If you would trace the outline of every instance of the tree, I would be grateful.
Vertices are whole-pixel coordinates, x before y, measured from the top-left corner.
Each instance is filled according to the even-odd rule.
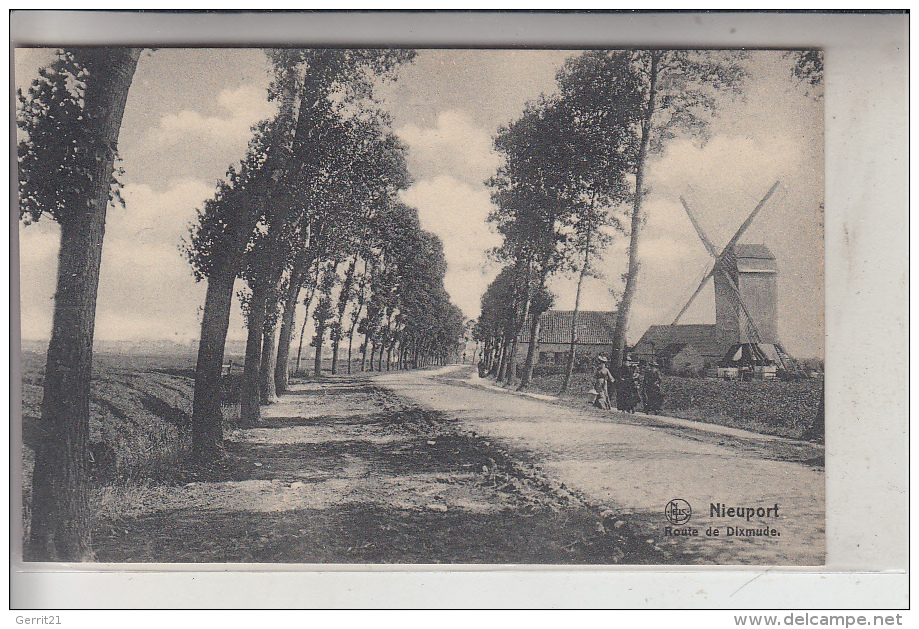
[[[279,111],[273,118],[258,124],[239,169],[232,167],[228,170],[226,181],[219,182],[216,196],[199,211],[197,223],[191,227],[189,239],[185,251],[197,280],[206,280],[208,284],[203,311],[195,375],[192,427],[192,453],[197,460],[209,460],[221,455],[223,440],[223,419],[220,407],[220,380],[235,281],[243,267],[243,257],[254,237],[256,227],[264,215],[273,183],[281,177],[289,148],[288,140],[294,120],[295,76],[276,63],[274,80],[269,90],[269,98],[280,102]]]
[[[495,147],[505,157],[505,162],[487,183],[493,189],[492,198],[497,208],[489,217],[506,240],[495,252],[498,257],[515,262],[518,288],[516,300],[518,315],[508,332],[508,340],[505,344],[504,378],[509,382],[515,377],[513,364],[518,336],[525,322],[530,318],[538,330],[538,317],[533,309],[534,298],[541,293],[546,293],[546,283],[549,276],[564,266],[572,253],[570,236],[582,201],[581,182],[569,176],[583,160],[577,146],[572,143],[566,111],[553,100],[541,99],[538,103],[528,105],[520,119],[500,129],[495,138]],[[531,335],[520,388],[526,387],[532,375],[538,338]]]
[[[368,252],[368,242],[372,240],[373,223],[381,205],[409,184],[404,145],[385,128],[386,118],[376,111],[367,111],[363,117],[351,117],[347,122],[347,132],[339,141],[329,144],[324,150],[322,177],[316,177],[310,186],[309,233],[306,262],[325,256],[335,255],[350,256],[355,266],[348,266],[343,284],[348,299],[339,300],[336,318],[331,325],[333,345],[333,371],[337,369],[336,361],[343,310],[347,305],[358,258]],[[282,326],[282,340],[292,325],[295,302],[289,298],[300,286],[292,282]],[[286,367],[289,340],[279,344],[277,378]]]
[[[380,117],[372,108],[372,81],[365,70],[376,67],[382,73],[391,72],[398,64],[413,58],[413,51],[310,50],[294,52],[293,56],[304,69],[300,93],[300,106],[293,141],[292,158],[288,163],[289,173],[279,185],[291,198],[301,191],[307,192],[304,202],[275,205],[268,224],[270,252],[263,270],[268,279],[260,289],[266,292],[265,306],[268,311],[264,320],[262,358],[258,372],[260,399],[263,404],[274,399],[275,388],[274,349],[273,344],[281,280],[293,256],[289,244],[288,227],[295,229],[314,208],[343,207],[334,194],[353,170],[364,146],[368,127],[378,130]],[[320,233],[335,241],[338,226],[348,226],[348,220],[335,220],[334,213],[320,212],[310,226],[310,246]],[[251,403],[240,407],[253,413],[248,421],[258,423],[258,409]],[[333,193],[331,203],[316,203],[324,188]],[[251,394],[251,387],[244,387],[243,392]],[[254,317],[256,326],[263,321]]]
[[[569,261],[569,270],[578,273],[578,278],[565,375],[560,392],[566,392],[573,372],[575,356],[577,321],[583,284],[587,275],[595,275],[590,261],[602,254],[614,236],[626,232],[620,217],[620,209],[632,200],[632,192],[626,175],[632,171],[635,158],[634,128],[638,121],[639,83],[636,75],[628,70],[625,58],[613,64],[605,53],[598,51],[571,59],[558,74],[560,120],[565,130],[564,135],[577,149],[577,157],[557,166],[566,169],[559,174],[573,183],[579,203],[573,229],[573,250],[580,255]],[[591,89],[597,85],[605,86],[602,91]]]
[[[822,50],[813,49],[789,51],[785,54],[793,59],[792,75],[796,80],[807,85],[814,98],[819,99],[823,98],[823,77],[824,67]]]
[[[222,446],[222,418],[219,405],[219,383],[233,286],[242,266],[242,256],[259,222],[276,225],[273,237],[286,238],[292,231],[276,227],[288,222],[278,217],[289,210],[282,205],[290,199],[276,193],[290,194],[281,181],[292,176],[290,163],[298,147],[310,147],[308,140],[313,130],[309,125],[310,113],[331,98],[342,108],[371,97],[374,78],[390,76],[398,65],[413,58],[414,50],[284,49],[269,51],[274,74],[268,93],[269,100],[280,103],[278,114],[257,128],[249,151],[252,163],[247,178],[245,211],[213,217],[199,217],[199,225],[193,228],[193,233],[210,223],[219,225],[219,255],[205,265],[209,291],[204,308],[195,383],[195,400],[193,418],[193,451],[198,458],[210,458],[220,454]],[[283,248],[276,247],[267,259],[276,263]],[[255,416],[246,420],[257,421],[258,406],[248,406]],[[259,345],[264,337],[263,328],[258,335]],[[206,250],[200,257],[207,259],[211,257]],[[257,351],[260,366],[263,351]],[[310,93],[315,99],[303,98]],[[267,376],[272,370],[261,370]]]
[[[506,340],[507,330],[511,327],[516,316],[516,309],[514,303],[514,297],[516,290],[516,274],[514,265],[508,265],[503,268],[489,285],[481,299],[481,314],[476,325],[476,340],[484,343],[486,360],[489,375],[498,375],[504,350],[504,344]]]
[[[602,125],[611,117],[618,121],[623,118],[622,108],[631,109],[636,123],[632,139],[634,188],[629,223],[630,236],[628,269],[625,275],[625,285],[617,312],[612,352],[615,365],[620,363],[624,352],[629,317],[638,279],[640,230],[643,223],[642,204],[647,192],[645,173],[649,155],[660,152],[668,141],[680,133],[689,133],[705,141],[709,121],[716,110],[718,93],[739,94],[746,72],[741,62],[745,54],[739,51],[726,52],[682,50],[639,49],[626,51],[591,51],[567,63],[559,86],[563,95],[577,94],[580,101],[591,106],[593,120]],[[631,85],[637,83],[638,99],[620,99],[615,96],[623,93],[619,84]],[[586,67],[595,66],[597,71],[579,73],[576,67],[579,63]]]
[[[322,353],[325,332],[333,315],[332,302],[332,292],[339,279],[337,272],[338,261],[333,259],[328,262],[319,288],[320,292],[320,297],[313,314],[315,325],[315,335],[311,344],[315,348],[314,357],[314,377],[318,379],[321,375]]]
[[[86,493],[93,335],[106,210],[113,197],[113,177],[119,133],[127,99],[141,48],[66,48],[52,65],[42,70],[24,97],[20,92],[17,124],[23,134],[18,145],[20,216],[30,223],[47,213],[60,224],[61,232],[53,321],[44,379],[41,422],[42,434],[36,447],[32,489],[32,520],[26,559],[36,561],[80,561],[93,560]]]

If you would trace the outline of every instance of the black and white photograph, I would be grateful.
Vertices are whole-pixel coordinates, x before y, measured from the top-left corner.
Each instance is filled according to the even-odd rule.
[[[889,14],[677,12],[171,12],[13,11],[10,57],[11,243],[11,600],[20,608],[588,607],[643,608],[894,607],[907,600],[908,401],[906,16]]]
[[[25,561],[319,564],[823,565],[825,554],[824,404],[823,55],[820,50],[663,49],[143,48],[98,47],[14,50],[19,183],[22,368],[22,542]]]
[[[14,50],[19,184],[22,369],[22,543],[24,560],[119,563],[711,565],[820,566],[825,558],[824,402],[823,55],[820,50],[681,49],[141,48],[95,47]]]

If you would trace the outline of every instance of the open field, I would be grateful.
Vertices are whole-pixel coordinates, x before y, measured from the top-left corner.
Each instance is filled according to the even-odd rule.
[[[795,382],[767,381],[743,382],[664,376],[665,401],[662,414],[790,438],[800,438],[816,417],[822,392],[822,381],[814,379]],[[568,390],[568,397],[581,404],[592,397],[588,392],[593,386],[593,375],[589,373],[575,373]],[[563,375],[534,376],[534,391],[557,396],[563,380]]]
[[[194,366],[194,356],[120,356],[97,354],[94,359],[91,401],[90,443],[103,441],[115,451],[115,464],[104,469],[91,469],[98,483],[141,483],[167,478],[190,449],[190,434],[188,430],[192,408],[193,381],[189,374]],[[22,457],[24,526],[27,535],[30,510],[31,475],[34,462],[34,446],[39,425],[45,357],[44,353],[22,352],[22,423],[23,445]]]

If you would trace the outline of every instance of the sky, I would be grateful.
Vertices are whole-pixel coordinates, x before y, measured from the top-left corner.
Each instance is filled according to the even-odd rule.
[[[754,52],[749,62],[750,77],[742,100],[721,99],[709,142],[702,146],[691,138],[677,138],[649,162],[646,214],[639,251],[642,266],[627,339],[634,343],[651,324],[670,323],[698,283],[710,259],[681,206],[683,195],[716,246],[725,244],[775,180],[781,186],[740,242],[764,243],[775,253],[779,267],[779,335],[787,350],[800,357],[823,356],[824,330],[824,262],[821,204],[823,200],[823,106],[789,78],[789,63],[779,52]],[[274,106],[267,102],[268,63],[261,49],[159,49],[142,55],[130,92],[119,142],[127,207],[110,206],[104,242],[96,323],[97,340],[171,340],[185,344],[198,337],[205,286],[195,281],[179,249],[198,208],[213,194],[217,179],[244,154],[252,123],[271,115]],[[380,86],[379,93],[397,135],[407,144],[412,186],[400,193],[403,201],[417,208],[422,226],[442,238],[448,267],[445,285],[453,300],[470,319],[479,315],[479,298],[500,268],[484,255],[501,240],[485,220],[492,208],[485,181],[502,162],[491,146],[496,130],[519,116],[527,102],[554,91],[557,70],[576,50],[420,50],[414,62],[400,71],[397,81]],[[59,230],[52,220],[19,227],[22,339],[47,339],[50,335]],[[625,238],[618,238],[595,264],[600,276],[585,281],[581,309],[614,310],[627,262]],[[50,58],[48,50],[15,50],[16,86],[25,88]],[[710,283],[683,317],[681,323],[714,323],[714,294]],[[573,309],[576,277],[555,277],[551,283],[558,309]],[[237,304],[232,315],[229,337],[240,341],[246,334]]]

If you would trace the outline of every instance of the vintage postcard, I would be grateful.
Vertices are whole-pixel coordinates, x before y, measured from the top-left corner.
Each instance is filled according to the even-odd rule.
[[[823,350],[823,61],[821,51],[328,49],[94,49],[17,49],[21,216],[25,558],[29,559],[155,562],[821,565],[824,557]],[[102,204],[79,159],[96,160],[93,141],[118,142],[115,181],[104,180]],[[78,505],[85,529],[57,521]],[[69,295],[81,311],[63,311]]]
[[[101,565],[253,564],[268,567],[712,567],[816,568],[828,565],[826,452],[825,53],[818,47],[673,46],[437,47],[391,46],[118,47],[18,47],[13,51],[18,159],[22,411],[19,538],[24,566],[77,562]]]

